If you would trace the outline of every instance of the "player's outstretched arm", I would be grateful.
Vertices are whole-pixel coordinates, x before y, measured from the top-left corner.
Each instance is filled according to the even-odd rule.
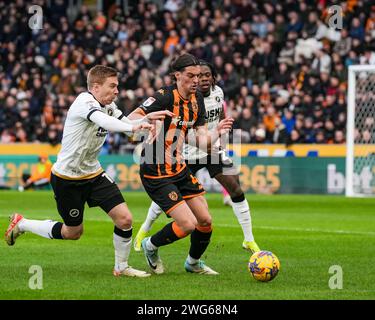
[[[172,117],[175,116],[171,111],[165,110],[151,112],[145,115],[145,111],[140,108],[136,108],[130,115],[129,113],[128,119],[133,122],[140,121],[140,123],[144,123],[146,121],[152,125],[152,128],[149,129],[149,132],[148,137],[146,141],[148,143],[152,143],[156,138],[160,132],[160,131],[162,127],[162,121],[168,116]],[[135,139],[139,141],[139,138]]]
[[[143,109],[137,108],[126,118],[130,121],[134,121],[134,120],[138,121],[140,120],[149,122],[159,120],[163,120],[168,116],[172,117],[174,116],[173,112],[166,110],[152,112],[145,115],[144,111],[142,110]]]
[[[110,116],[100,111],[95,111],[97,112],[93,112],[89,117],[89,120],[95,123],[99,126],[106,130],[114,132],[124,132],[128,134],[132,134],[133,132],[133,125],[122,121],[117,119],[117,118]]]
[[[90,120],[106,130],[114,132],[123,132],[130,136],[134,133],[142,134],[144,132],[145,136],[147,132],[154,132],[154,124],[146,123],[145,122],[136,124],[129,124],[103,113],[99,111],[94,113],[90,116]],[[152,138],[152,134],[150,138]]]

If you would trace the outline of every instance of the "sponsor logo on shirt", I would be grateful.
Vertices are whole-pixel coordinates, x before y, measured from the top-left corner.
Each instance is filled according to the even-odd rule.
[[[142,106],[147,107],[151,105],[155,100],[156,102],[156,99],[152,97],[150,97],[144,102],[143,102]]]
[[[175,125],[191,127],[194,125],[195,121],[185,121],[181,120],[181,116],[173,118],[172,117],[171,123]]]
[[[207,111],[205,116],[206,122],[212,122],[218,120],[220,117],[221,112],[221,108],[217,108]]]
[[[108,131],[105,129],[101,127],[99,127],[97,133],[96,132],[96,137],[104,137],[107,135]]]

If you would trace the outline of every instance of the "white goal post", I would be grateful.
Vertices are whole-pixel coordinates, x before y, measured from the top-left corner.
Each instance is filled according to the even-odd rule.
[[[347,197],[362,196],[375,196],[375,96],[375,65],[353,65],[348,67],[347,117],[346,148],[346,189],[345,193]]]

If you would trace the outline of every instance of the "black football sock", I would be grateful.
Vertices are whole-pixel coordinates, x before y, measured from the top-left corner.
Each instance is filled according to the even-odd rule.
[[[170,244],[188,235],[184,232],[177,226],[176,222],[171,222],[165,226],[159,231],[151,237],[151,242],[154,246],[158,247]]]
[[[194,259],[200,259],[200,258],[203,254],[209,245],[212,232],[211,225],[208,230],[209,230],[207,233],[206,229],[207,227],[202,228],[205,232],[200,231],[196,228],[191,234],[191,243],[189,252],[189,256]]]

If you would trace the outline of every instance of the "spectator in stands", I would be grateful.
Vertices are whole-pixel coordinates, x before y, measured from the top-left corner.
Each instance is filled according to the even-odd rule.
[[[98,63],[116,67],[120,73],[119,107],[128,115],[145,98],[161,87],[170,83],[168,66],[174,57],[184,52],[191,52],[214,64],[218,72],[218,84],[225,90],[228,109],[239,108],[237,114],[242,115],[244,107],[251,110],[250,140],[254,139],[256,130],[273,107],[275,117],[280,118],[289,135],[296,129],[291,140],[304,142],[313,141],[320,143],[335,140],[336,133],[332,133],[325,125],[330,116],[336,129],[345,132],[347,77],[347,67],[353,64],[375,64],[375,8],[370,1],[356,0],[348,6],[343,5],[343,27],[340,32],[327,27],[329,2],[320,1],[319,5],[307,0],[282,2],[238,1],[165,1],[158,4],[142,0],[128,7],[129,12],[125,13],[122,7],[113,5],[112,10],[99,12],[96,8],[83,5],[73,12],[65,1],[38,1],[45,8],[43,32],[28,28],[27,16],[21,14],[27,10],[27,2],[20,0],[0,5],[0,141],[8,143],[16,141],[60,143],[62,127],[69,106],[76,95],[86,89],[85,77],[91,66]],[[129,140],[121,134],[115,134],[108,142],[108,152],[116,152]],[[313,118],[313,131],[307,134],[303,128],[307,118]],[[296,128],[296,115],[303,116],[301,128]],[[359,132],[357,136],[368,141],[368,133]],[[266,141],[273,142],[272,131],[267,130],[268,134]],[[242,121],[242,127],[250,127]]]
[[[224,67],[224,74],[222,74],[223,83],[224,87],[224,91],[225,95],[229,98],[234,98],[236,94],[239,91],[240,87],[240,79],[239,75],[234,69],[233,64],[230,63],[226,63]]]
[[[316,138],[316,143],[320,144],[324,144],[328,142],[327,141],[325,135],[324,130],[321,129],[317,131]]]
[[[331,69],[331,57],[322,49],[315,51],[315,58],[312,62],[312,63],[311,67],[316,74],[320,74],[324,72],[329,73]]]
[[[343,131],[341,130],[336,130],[334,134],[334,143],[337,144],[344,144],[345,142],[345,136]]]
[[[341,36],[340,40],[335,43],[333,49],[334,52],[338,53],[341,57],[345,57],[349,52],[351,48],[352,42],[352,38],[348,36],[348,32],[346,28],[343,28],[341,31]]]
[[[266,142],[266,133],[265,129],[261,126],[260,126],[255,130],[254,137],[251,141],[252,143],[261,144]]]
[[[265,127],[266,131],[266,135],[267,139],[272,140],[272,137],[276,127],[276,123],[279,123],[279,118],[274,107],[271,105],[269,105],[266,109],[266,113],[263,117],[263,123]]]
[[[375,143],[375,139],[373,133],[372,135],[369,129],[365,129],[362,133],[362,137],[361,142],[363,144],[370,144]]]
[[[306,37],[307,38],[311,38],[315,36],[317,32],[318,28],[318,21],[319,19],[316,11],[311,11],[308,16],[308,18],[303,27],[302,32],[305,33]]]
[[[275,129],[273,132],[272,136],[271,143],[284,144],[288,144],[289,140],[290,140],[290,136],[287,131],[286,127],[282,122],[280,118],[276,118],[275,121]]]
[[[288,13],[289,22],[287,26],[287,32],[294,32],[298,33],[302,30],[303,26],[303,22],[300,17],[295,11],[292,11]]]
[[[33,188],[34,189],[43,188],[49,184],[52,166],[52,164],[49,159],[47,154],[44,153],[39,155],[38,162],[33,168],[31,174],[23,174],[22,178],[23,182],[19,187],[19,191],[22,191]]]
[[[242,114],[239,118],[239,127],[243,132],[242,134],[246,142],[250,142],[250,131],[252,127],[256,127],[257,125],[257,120],[252,113],[251,109],[249,108],[244,108],[242,112]]]
[[[313,125],[314,123],[312,118],[310,117],[306,117],[304,120],[303,130],[303,134],[305,143],[315,143],[316,141],[315,135],[316,135]]]
[[[293,129],[295,124],[295,120],[294,115],[292,111],[288,109],[285,109],[284,112],[284,114],[282,118],[282,122],[285,126],[288,134],[290,134]]]
[[[359,57],[360,64],[368,64],[375,65],[375,53],[374,48],[368,47],[367,47],[364,52],[364,54]]]
[[[327,143],[332,143],[334,142],[335,128],[333,123],[332,120],[328,119],[326,119],[324,124],[325,134],[326,140],[327,138]]]
[[[350,37],[353,38],[363,41],[365,34],[365,30],[361,21],[358,17],[354,17],[352,21],[351,26],[349,33]]]
[[[303,142],[303,140],[301,136],[301,134],[298,130],[294,129],[293,129],[290,136],[290,140],[289,140],[288,144],[299,144]]]
[[[271,85],[274,86],[278,86],[276,85],[282,86],[286,85],[285,84],[290,82],[290,74],[288,70],[288,67],[286,63],[280,63],[277,71],[273,73],[272,78]]]

